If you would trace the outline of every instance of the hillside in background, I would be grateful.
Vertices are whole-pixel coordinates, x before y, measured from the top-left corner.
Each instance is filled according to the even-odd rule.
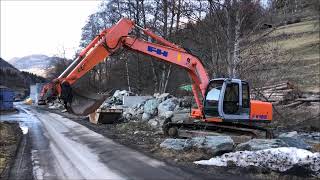
[[[58,63],[62,58],[56,57],[51,57],[44,55],[37,54],[35,55],[31,55],[19,58],[16,57],[9,60],[10,63],[15,67],[21,71],[29,72],[35,74],[39,76],[46,77],[48,76],[48,72],[52,71],[52,70],[57,62]]]
[[[0,59],[0,85],[8,87],[12,89],[18,94],[23,97],[28,94],[29,90],[29,86],[36,83],[45,82],[45,78],[36,75],[28,72],[21,71],[19,70],[9,63],[1,58]]]
[[[298,23],[290,24],[277,27],[270,35],[272,45],[279,47],[280,51],[280,57],[278,57],[279,61],[274,61],[274,67],[280,67],[281,70],[279,72],[279,68],[269,70],[270,75],[271,73],[270,83],[275,83],[281,81],[287,80],[295,83],[301,89],[305,91],[314,91],[319,92],[320,76],[320,49],[319,41],[320,43],[319,30],[319,19],[309,19],[303,19]]]

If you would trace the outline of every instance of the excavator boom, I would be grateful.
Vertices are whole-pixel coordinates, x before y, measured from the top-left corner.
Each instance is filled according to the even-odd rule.
[[[121,48],[125,48],[145,54],[154,57],[159,60],[169,63],[175,64],[185,69],[192,80],[192,88],[196,102],[200,113],[202,110],[202,106],[201,99],[204,97],[199,97],[199,95],[204,96],[209,79],[205,69],[200,60],[194,56],[188,53],[182,48],[172,43],[153,33],[148,29],[144,29],[138,26],[136,26],[134,22],[123,17],[117,24],[110,28],[103,31],[80,53],[79,58],[72,63],[55,81],[60,83],[62,88],[57,90],[60,96],[64,97],[69,95],[64,95],[70,86],[73,90],[72,96],[76,96],[78,98],[70,97],[75,100],[71,100],[65,97],[65,102],[70,102],[71,106],[68,108],[74,113],[80,115],[86,115],[94,111],[102,103],[106,96],[94,95],[91,93],[83,93],[82,90],[76,90],[73,87],[74,83],[76,82],[95,66]],[[133,36],[129,36],[129,34],[135,26],[146,35],[154,39],[157,43],[149,42]]]

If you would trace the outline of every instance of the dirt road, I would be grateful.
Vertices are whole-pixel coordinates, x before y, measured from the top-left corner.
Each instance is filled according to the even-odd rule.
[[[195,179],[199,178],[176,167],[172,167],[160,161],[148,157],[136,151],[132,150],[88,129],[81,125],[59,115],[21,104],[16,104],[20,114],[2,116],[0,121],[18,121],[29,136],[29,145],[31,142],[31,157],[33,168],[33,175],[35,179]]]

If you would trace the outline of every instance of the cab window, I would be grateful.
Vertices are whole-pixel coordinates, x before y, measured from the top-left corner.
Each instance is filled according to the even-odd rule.
[[[223,110],[225,114],[239,114],[239,84],[237,83],[230,83],[228,84],[227,84],[224,97],[223,104]]]
[[[205,99],[204,103],[204,107],[205,115],[210,116],[218,116],[219,114],[218,109],[219,103],[219,99],[223,83],[223,81],[212,81],[208,86],[208,90]]]

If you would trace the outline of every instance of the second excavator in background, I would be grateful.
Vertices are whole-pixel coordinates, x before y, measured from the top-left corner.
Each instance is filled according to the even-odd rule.
[[[169,118],[163,126],[163,130],[166,135],[173,136],[178,136],[187,129],[188,133],[194,133],[194,130],[205,129],[209,131],[214,130],[219,130],[243,133],[248,133],[254,135],[254,130],[265,131],[269,138],[273,135],[266,129],[251,124],[259,122],[267,123],[272,121],[272,104],[268,102],[264,102],[255,100],[250,100],[250,90],[248,82],[239,79],[225,78],[218,78],[210,80],[206,70],[201,60],[181,47],[164,39],[150,31],[137,25],[130,19],[122,18],[118,23],[111,27],[102,31],[86,48],[82,50],[78,58],[57,78],[43,88],[39,104],[43,104],[58,97],[62,99],[68,111],[77,115],[87,115],[94,112],[103,103],[106,98],[104,94],[91,93],[84,89],[78,88],[76,84],[86,73],[103,60],[124,48],[153,57],[154,60],[158,60],[176,65],[187,71],[192,83],[192,90],[197,107],[191,109],[190,118],[182,123],[177,123],[171,122]],[[155,42],[151,42],[130,34],[135,27],[146,35],[152,38]]]

